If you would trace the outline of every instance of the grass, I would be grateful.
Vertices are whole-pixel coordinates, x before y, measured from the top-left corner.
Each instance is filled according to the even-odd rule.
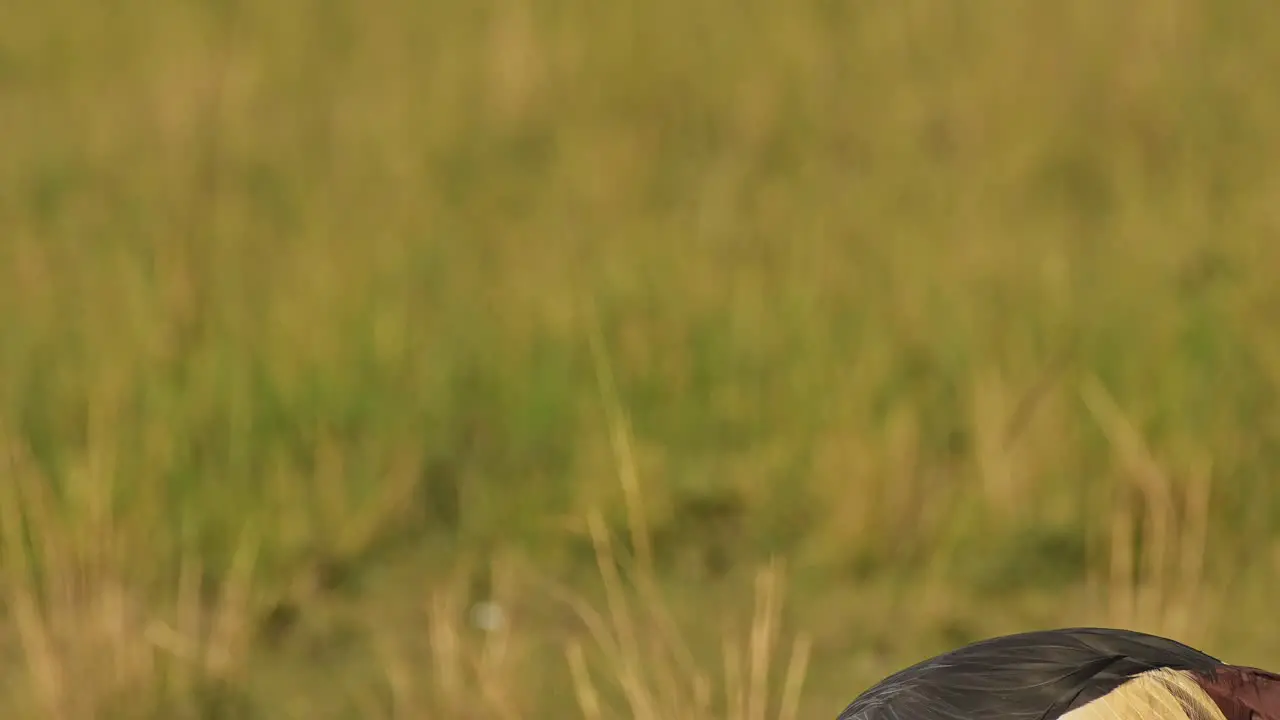
[[[1275,13],[1251,0],[1106,3],[799,2],[488,0],[479,3],[321,0],[89,4],[55,0],[10,10],[0,28],[0,553],[0,651],[12,714],[21,717],[786,717],[833,716],[867,684],[911,660],[982,636],[1036,626],[1105,623],[1170,633],[1238,662],[1275,666],[1280,636],[1234,620],[1270,610],[1279,556],[1276,311],[1278,99],[1263,90],[1280,64]],[[472,608],[492,600],[506,620],[493,632],[473,627]]]

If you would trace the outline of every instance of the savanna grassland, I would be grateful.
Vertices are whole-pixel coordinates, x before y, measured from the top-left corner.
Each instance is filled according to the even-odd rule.
[[[911,660],[982,636],[1034,627],[1102,623],[1167,633],[1242,664],[1280,665],[1280,625],[1269,621],[1280,586],[1280,108],[1280,14],[1264,1],[620,0],[326,0],[107,2],[10,0],[0,12],[0,699],[6,718],[690,718],[833,717],[865,685]],[[479,613],[490,600],[503,614],[489,631]]]

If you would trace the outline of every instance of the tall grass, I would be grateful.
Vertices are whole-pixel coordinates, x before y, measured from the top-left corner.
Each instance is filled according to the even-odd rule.
[[[1279,556],[1276,294],[1278,98],[1265,90],[1280,64],[1276,14],[1252,0],[1036,3],[856,2],[486,0],[482,2],[73,3],[57,0],[7,9],[0,27],[0,202],[0,657],[18,716],[531,717],[833,715],[864,685],[913,658],[985,635],[1043,625],[1110,623],[1170,633],[1242,662],[1274,665],[1280,637],[1233,621],[1270,608]],[[507,624],[473,628],[472,609],[493,601]],[[798,700],[783,666],[809,658]],[[785,557],[788,603],[780,610],[781,575],[755,573]],[[794,649],[777,630],[813,641]]]

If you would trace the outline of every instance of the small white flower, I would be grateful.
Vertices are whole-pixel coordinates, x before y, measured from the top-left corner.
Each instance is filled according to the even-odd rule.
[[[505,614],[502,609],[497,603],[490,601],[481,601],[472,606],[470,616],[473,626],[485,632],[494,632],[500,629],[505,623]]]

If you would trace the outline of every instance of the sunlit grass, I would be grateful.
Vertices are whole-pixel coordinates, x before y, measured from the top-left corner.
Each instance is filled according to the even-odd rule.
[[[1239,661],[1273,665],[1280,639],[1223,621],[1252,607],[1268,610],[1277,566],[1280,344],[1275,340],[1280,96],[1265,91],[1280,64],[1276,14],[1250,0],[1111,3],[798,2],[586,3],[568,0],[462,2],[74,3],[25,3],[0,22],[0,440],[3,451],[0,656],[23,714],[57,717],[259,711],[265,716],[530,717],[600,713],[760,718],[750,677],[749,623],[755,570],[773,556],[787,559],[787,611],[756,616],[813,638],[798,716],[832,716],[867,682],[920,655],[987,634],[1040,625],[1110,622],[1172,633]],[[471,606],[503,594],[509,638],[468,628]],[[786,678],[771,675],[769,713],[785,713]],[[790,640],[769,641],[775,671],[791,658]],[[659,644],[623,653],[621,633],[639,633]],[[583,627],[582,607],[598,611],[604,630]]]

